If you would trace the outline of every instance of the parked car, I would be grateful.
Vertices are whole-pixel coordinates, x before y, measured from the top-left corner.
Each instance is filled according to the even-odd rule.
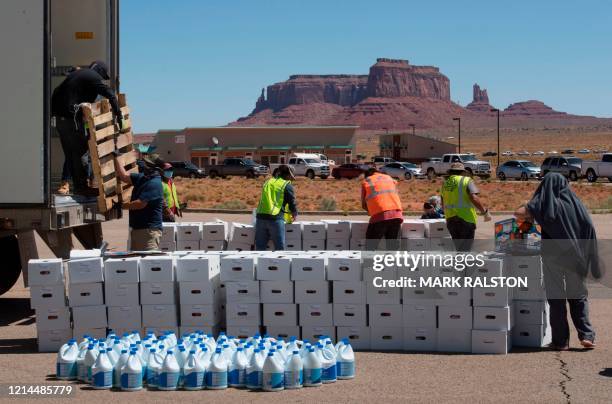
[[[497,153],[493,151],[487,151],[482,154],[483,157],[490,157],[497,156]]]
[[[539,178],[541,174],[541,169],[532,162],[525,160],[512,160],[505,162],[497,168],[496,177],[501,180],[512,179],[519,179],[525,181],[532,179]]]
[[[170,162],[173,168],[173,177],[196,178],[203,178],[205,175],[205,170],[196,166],[192,163],[188,161],[174,161]]]
[[[561,174],[568,178],[572,181],[576,181],[581,176],[582,168],[581,170],[582,159],[574,157],[562,157],[547,157],[543,162],[541,166],[541,172],[543,176],[550,172],[556,172]]]
[[[612,183],[612,153],[607,153],[602,155],[601,161],[583,161],[582,166],[582,170],[586,175],[586,177],[589,182],[593,182],[597,181],[598,177],[607,177]]]
[[[426,174],[429,179],[433,179],[437,176],[447,174],[452,163],[459,162],[464,164],[466,172],[470,175],[475,175],[485,178],[489,178],[491,174],[491,169],[490,162],[479,160],[473,155],[469,154],[446,154],[442,156],[441,161],[435,161],[423,162],[421,166],[422,172]]]
[[[325,162],[321,161],[318,154],[306,153],[294,153],[289,159],[287,165],[292,168],[295,176],[305,176],[311,179],[318,177],[325,179],[329,177],[330,173],[330,166]],[[273,175],[281,164],[270,164],[270,169]]]
[[[551,150],[553,151],[549,151],[548,154],[554,154],[552,155],[556,154],[559,154],[559,152],[555,150]]]
[[[526,151],[520,151],[522,152],[518,152],[517,155],[520,156],[530,156],[530,152]]]
[[[387,164],[396,162],[396,160],[390,157],[378,156],[372,157],[372,161],[376,167],[376,168],[380,168],[385,165]]]
[[[395,162],[386,165],[380,168],[379,171],[389,175],[390,176],[397,179],[402,179],[409,180],[413,178],[422,178],[425,176],[421,173],[421,169],[413,163],[403,162]]]
[[[504,151],[502,154],[502,156],[513,156],[514,153],[511,151]]]
[[[588,149],[582,149],[577,152],[580,154],[588,154],[592,152]]]
[[[537,152],[533,152],[532,155],[535,156],[543,156],[545,154],[544,151],[535,151]]]
[[[346,178],[348,179],[357,178],[363,174],[368,168],[368,165],[355,164],[344,164],[333,168],[331,172],[332,177],[336,179]]]
[[[566,149],[562,151],[561,154],[568,155],[574,154],[576,153],[574,149]]]
[[[210,178],[220,177],[225,178],[229,176],[244,176],[248,178],[253,178],[268,174],[269,171],[267,166],[256,163],[250,159],[238,158],[226,158],[223,162],[223,164],[206,166],[206,169]]]

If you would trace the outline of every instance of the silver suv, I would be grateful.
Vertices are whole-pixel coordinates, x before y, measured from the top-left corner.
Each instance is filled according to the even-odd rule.
[[[547,157],[543,162],[541,166],[541,172],[543,176],[550,172],[560,173],[572,181],[576,181],[582,176],[582,159],[575,157],[566,157],[557,156],[553,157]]]

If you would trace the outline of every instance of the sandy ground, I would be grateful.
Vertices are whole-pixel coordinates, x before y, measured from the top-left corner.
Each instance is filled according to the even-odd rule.
[[[195,401],[210,402],[222,400],[264,402],[290,401],[301,402],[411,402],[484,402],[609,403],[612,391],[612,318],[609,313],[612,299],[591,299],[591,319],[598,333],[598,348],[592,352],[575,349],[568,352],[558,353],[541,350],[516,350],[505,356],[446,354],[419,354],[366,352],[356,354],[357,378],[351,381],[342,381],[321,387],[267,394],[231,389],[226,391],[170,392],[143,391],[131,394],[103,391],[94,391],[77,384],[76,398],[90,403],[127,401],[138,402]],[[37,354],[33,313],[29,310],[28,291],[19,284],[0,299],[2,314],[0,321],[0,383],[38,383],[53,382],[55,354]],[[125,245],[127,223],[123,220],[104,224],[105,237],[112,247],[121,248]],[[594,216],[600,238],[612,239],[612,215]],[[188,214],[184,220],[207,220],[218,216],[211,214]],[[492,235],[492,225],[480,224],[478,232],[483,237]],[[225,215],[223,219],[246,222],[251,218],[246,215]],[[60,402],[66,398],[49,398],[44,402]],[[574,333],[571,347],[578,346]]]

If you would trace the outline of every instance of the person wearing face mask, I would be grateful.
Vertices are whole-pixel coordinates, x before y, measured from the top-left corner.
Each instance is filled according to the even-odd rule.
[[[161,162],[161,166],[163,170],[162,180],[163,192],[165,202],[165,206],[163,214],[163,222],[175,222],[175,216],[182,217],[182,213],[180,207],[180,202],[178,198],[176,187],[173,181],[173,169],[172,164]]]
[[[67,163],[63,180],[66,182],[70,174],[75,189],[73,193],[89,196],[98,196],[98,190],[94,188],[89,188],[87,181],[89,176],[87,152],[88,148],[88,137],[79,105],[83,103],[94,103],[98,96],[108,99],[117,123],[121,126],[123,118],[115,93],[105,81],[110,79],[108,67],[103,61],[94,61],[86,68],[78,68],[69,73],[62,83],[53,91],[51,103],[52,114],[56,119],[56,129],[59,135],[62,147]],[[69,193],[67,184],[63,183],[58,192],[63,193]]]

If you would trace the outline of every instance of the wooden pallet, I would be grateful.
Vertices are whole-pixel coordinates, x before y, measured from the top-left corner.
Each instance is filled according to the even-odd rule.
[[[127,106],[125,94],[119,94],[118,100],[123,116],[123,127],[121,131],[114,123],[113,115],[109,101],[105,99],[82,107],[83,118],[88,128],[89,138],[88,142],[94,180],[99,189],[98,202],[98,210],[102,213],[106,213],[112,210],[115,202],[130,201],[132,186],[119,181],[115,172],[113,152],[118,151],[121,155],[117,158],[129,174],[138,172],[136,162],[139,155],[134,148],[129,106]]]

